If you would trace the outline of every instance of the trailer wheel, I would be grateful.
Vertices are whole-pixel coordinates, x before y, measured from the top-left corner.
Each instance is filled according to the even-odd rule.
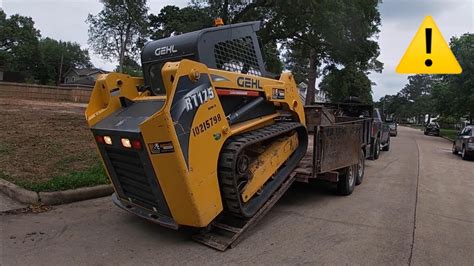
[[[346,167],[342,172],[343,172],[339,178],[339,180],[337,184],[337,189],[339,194],[344,196],[349,195],[352,193],[355,187],[357,175],[356,173],[357,171],[357,165],[353,165],[353,166]]]
[[[361,150],[360,152],[358,165],[357,166],[357,172],[356,185],[360,185],[362,183],[365,171],[365,155],[363,151]]]

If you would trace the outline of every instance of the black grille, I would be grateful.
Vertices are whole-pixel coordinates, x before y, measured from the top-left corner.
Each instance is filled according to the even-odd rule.
[[[125,198],[136,204],[152,210],[159,211],[163,210],[163,203],[160,203],[155,196],[152,188],[150,184],[150,180],[147,176],[139,155],[136,151],[120,150],[119,149],[107,148],[106,151],[120,186]]]
[[[218,69],[235,72],[260,76],[263,74],[260,71],[256,53],[254,47],[252,39],[250,36],[244,38],[229,40],[224,42],[220,42],[215,45],[214,49],[216,61],[216,65]]]

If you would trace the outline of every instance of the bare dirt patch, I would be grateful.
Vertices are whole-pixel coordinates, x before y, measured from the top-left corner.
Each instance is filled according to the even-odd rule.
[[[50,102],[5,98],[0,98],[0,174],[7,176],[13,181],[44,182],[53,177],[88,169],[97,164],[98,160],[92,136],[87,126],[84,115],[85,104]]]

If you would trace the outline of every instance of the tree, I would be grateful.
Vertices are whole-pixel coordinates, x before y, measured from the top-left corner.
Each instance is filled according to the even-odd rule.
[[[474,44],[474,34],[470,33],[466,33],[459,37],[455,37],[451,38],[450,45],[451,49],[455,55],[463,70],[461,74],[457,75],[451,75],[444,77],[448,84],[449,89],[455,94],[454,100],[457,112],[460,116],[464,116],[469,119],[471,124],[474,122]]]
[[[35,28],[33,18],[21,16],[17,14],[7,18],[5,12],[0,8],[0,62],[3,62],[6,70],[21,73],[26,77],[31,80],[34,78],[34,72],[37,70],[39,62],[38,51],[38,38],[40,38],[40,31]]]
[[[355,96],[359,98],[363,103],[372,103],[371,86],[371,82],[365,73],[355,68],[351,67],[347,67],[340,70],[335,68],[328,73],[324,78],[320,85],[321,90],[326,92],[329,99],[333,102],[342,102],[350,96]]]
[[[309,52],[308,46],[302,45],[298,46],[299,43],[293,43],[291,47],[286,46],[288,48],[285,54],[283,55],[285,64],[285,68],[291,71],[295,79],[298,84],[302,82],[308,84],[308,69],[310,61],[308,56]]]
[[[400,91],[399,95],[403,98],[412,103],[406,111],[408,115],[416,117],[419,124],[424,123],[425,117],[428,114],[428,121],[436,111],[432,102],[432,92],[435,85],[439,80],[440,76],[430,75],[414,75],[408,77],[408,84]]]
[[[146,0],[101,0],[104,6],[101,12],[95,16],[90,13],[86,21],[89,25],[89,43],[94,51],[99,54],[105,59],[110,59],[114,58],[118,59],[119,65],[119,72],[123,72],[123,64],[126,57],[134,58],[138,56],[140,49],[143,45],[147,33],[148,17],[148,9],[146,5]]]
[[[307,103],[314,101],[315,87],[315,82],[318,75],[323,72],[319,68],[324,65],[334,68],[343,68],[352,69],[359,75],[367,75],[368,71],[381,71],[383,65],[376,60],[379,53],[379,47],[374,38],[379,31],[380,17],[377,7],[379,0],[358,0],[354,1],[344,0],[337,1],[329,0],[294,1],[258,0],[253,1],[233,0],[213,0],[204,2],[193,0],[189,8],[190,14],[184,14],[183,10],[176,7],[165,7],[157,17],[160,23],[155,29],[159,37],[170,36],[173,32],[178,33],[196,29],[201,26],[189,27],[182,25],[182,21],[193,21],[204,26],[197,17],[208,19],[221,17],[226,24],[257,20],[262,22],[263,27],[258,34],[264,44],[263,48],[266,59],[267,69],[278,73],[282,68],[280,54],[277,48],[278,44],[283,44],[286,52],[284,56],[290,70],[294,72],[298,81],[308,80],[308,90],[306,99]],[[363,94],[370,94],[370,86],[363,86],[366,90]],[[207,15],[200,15],[203,11]]]
[[[400,96],[400,94],[395,94],[397,95],[387,95],[381,98],[380,99],[379,101],[375,103],[375,106],[382,108],[383,111],[386,116],[386,117],[390,117],[396,120],[406,119],[407,118],[411,116],[407,113],[407,107],[409,107],[411,102],[410,102],[406,99]]]
[[[289,38],[287,42],[287,47],[292,50],[301,49],[302,52],[293,52],[293,54],[306,54],[307,60],[306,66],[308,86],[306,101],[307,105],[314,101],[315,89],[315,82],[319,72],[318,68],[322,65],[329,67],[323,73],[329,74],[328,70],[333,70],[342,66],[352,70],[356,73],[365,75],[368,70],[382,71],[382,64],[376,59],[379,54],[379,48],[377,42],[372,38],[378,33],[380,24],[380,15],[377,8],[379,1],[375,0],[342,1],[320,0],[313,0],[308,2],[302,1],[291,1],[286,8],[282,8],[278,11],[284,19],[285,31],[294,32],[294,36]],[[365,94],[370,93],[368,90]]]
[[[161,9],[158,15],[151,14],[149,17],[150,25],[150,34],[152,39],[159,39],[168,37],[176,34],[180,34],[205,28],[211,27],[215,18],[222,16],[231,16],[235,18],[234,23],[239,22],[244,19],[253,20],[260,20],[265,12],[253,9],[243,8],[238,9],[234,7],[234,1],[227,1],[227,5],[229,9],[227,15],[221,14],[224,8],[219,5],[220,1],[210,1],[208,5],[193,4],[192,6],[185,7],[181,9],[175,6],[166,6]],[[258,33],[262,39],[263,47],[262,48],[265,60],[267,70],[274,73],[282,73],[283,65],[279,57],[280,54],[277,48],[277,41],[267,35],[264,35],[264,30]],[[254,6],[263,1],[255,1],[255,3],[246,2],[238,5],[243,7]],[[236,13],[236,10],[240,10],[240,13]]]
[[[175,6],[164,6],[158,15],[151,14],[149,17],[150,33],[152,39],[159,39],[168,37],[174,34],[186,33],[187,32],[194,31],[212,26],[212,18],[206,10],[196,7],[186,7],[181,9]]]
[[[135,77],[140,76],[140,77],[144,75],[143,74],[140,64],[137,63],[134,59],[129,57],[125,57],[124,60],[123,65],[123,69],[122,73],[127,74],[128,74]],[[115,70],[116,72],[119,71],[119,67],[118,64]]]
[[[467,33],[459,37],[455,37],[451,38],[450,45],[451,49],[455,55],[463,70],[462,74],[454,75],[416,75],[408,77],[408,83],[397,95],[391,96],[387,95],[380,100],[385,102],[389,112],[394,113],[403,118],[416,117],[420,123],[422,118],[428,115],[428,119],[433,115],[438,114],[441,116],[437,121],[444,121],[453,124],[459,121],[460,118],[468,118],[472,125],[474,117],[474,48],[472,45],[474,42],[474,34]]]
[[[36,76],[42,84],[55,84],[57,85],[62,82],[64,73],[71,67],[80,68],[92,67],[87,49],[82,49],[78,43],[57,41],[50,38],[46,38],[39,41],[39,55],[41,60],[40,67],[37,72]]]
[[[200,1],[192,0],[191,2],[192,6],[207,10],[209,14],[212,18],[222,18],[225,24],[233,24],[246,21],[260,20],[267,15],[278,5],[278,1],[272,0],[255,0],[251,1],[241,0],[220,0]]]

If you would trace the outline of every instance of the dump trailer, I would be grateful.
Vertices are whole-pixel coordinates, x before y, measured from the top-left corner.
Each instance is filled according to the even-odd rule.
[[[305,107],[306,118],[309,135],[309,146],[306,154],[294,171],[297,181],[308,183],[311,180],[316,179],[328,181],[336,183],[338,192],[342,195],[350,195],[353,191],[356,185],[360,185],[363,180],[365,169],[365,159],[370,157],[373,151],[371,133],[372,129],[373,119],[370,114],[373,109],[371,105],[340,103],[342,104],[324,103],[320,103]]]
[[[149,42],[143,48],[141,58],[144,78],[115,73],[98,76],[86,112],[86,119],[95,139],[99,153],[115,191],[111,199],[119,207],[138,216],[170,228],[191,227],[200,229],[193,239],[222,251],[236,244],[246,230],[255,224],[277,201],[297,178],[295,169],[308,151],[308,133],[304,106],[300,98],[292,73],[283,73],[277,78],[266,72],[262,55],[256,33],[261,25],[258,21],[210,28]],[[352,165],[339,165],[343,169],[333,169],[341,180],[357,167],[357,156],[346,161]],[[353,129],[347,124],[347,133]]]

